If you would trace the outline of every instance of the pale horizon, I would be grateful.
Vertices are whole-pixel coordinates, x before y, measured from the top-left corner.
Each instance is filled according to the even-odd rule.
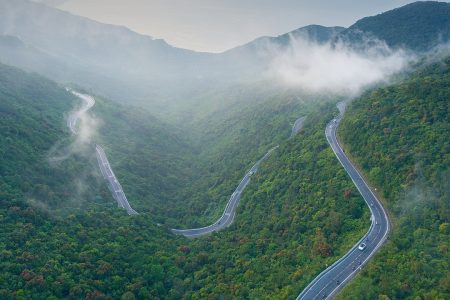
[[[404,0],[392,1],[388,0],[366,3],[356,0],[346,0],[339,3],[329,0],[321,0],[313,2],[298,0],[263,1],[249,0],[240,1],[236,0],[223,1],[217,0],[193,0],[189,1],[167,0],[34,0],[38,2],[43,2],[76,15],[83,16],[103,23],[124,26],[138,33],[164,40],[172,46],[196,51],[219,53],[249,42],[261,36],[277,36],[308,25],[339,26],[347,27],[363,17],[375,15],[416,1]]]

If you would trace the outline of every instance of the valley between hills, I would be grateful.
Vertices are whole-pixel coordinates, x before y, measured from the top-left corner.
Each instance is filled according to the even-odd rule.
[[[348,28],[310,25],[276,37],[264,37],[221,53],[204,53],[179,48],[119,26],[103,24],[41,3],[24,0],[0,0],[0,271],[0,299],[446,299],[450,297],[449,243],[450,89],[449,65],[450,5],[446,2],[416,2],[370,17],[360,19]]]

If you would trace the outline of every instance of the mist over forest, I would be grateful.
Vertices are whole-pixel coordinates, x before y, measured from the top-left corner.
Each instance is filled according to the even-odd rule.
[[[233,90],[233,86],[242,86],[275,81],[308,91],[321,92],[326,85],[326,93],[342,92],[345,85],[349,92],[357,92],[362,86],[388,79],[392,73],[400,71],[411,59],[411,50],[428,51],[436,45],[435,41],[448,39],[448,33],[444,25],[432,28],[431,32],[422,27],[428,19],[411,22],[411,26],[421,27],[432,41],[417,49],[407,44],[388,42],[378,37],[382,33],[372,32],[369,26],[366,34],[358,28],[368,22],[362,21],[347,29],[339,27],[308,26],[275,38],[263,37],[244,45],[219,54],[201,53],[172,47],[162,40],[138,34],[120,26],[106,25],[46,6],[24,0],[12,1],[3,0],[0,4],[1,57],[3,62],[41,73],[64,84],[78,84],[87,89],[95,89],[99,93],[122,103],[143,105],[158,115],[186,109],[185,102],[193,101],[209,91],[217,89],[228,89]],[[439,13],[445,18],[445,11]],[[323,73],[323,68],[329,68]]]
[[[160,39],[134,32],[126,27],[102,23],[58,9],[64,0],[0,0],[0,270],[0,299],[310,299],[449,299],[449,129],[450,3],[423,0],[358,20],[350,27],[310,25],[273,37],[266,35],[221,53],[209,53],[177,48]]]

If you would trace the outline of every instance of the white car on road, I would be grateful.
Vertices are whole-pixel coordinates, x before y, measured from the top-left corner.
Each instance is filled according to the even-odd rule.
[[[367,245],[365,243],[361,243],[358,247],[359,250],[362,251],[366,248]]]

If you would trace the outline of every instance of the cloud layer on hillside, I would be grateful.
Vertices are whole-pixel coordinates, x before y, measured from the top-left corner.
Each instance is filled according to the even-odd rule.
[[[311,92],[323,93],[323,92],[354,96],[370,85],[379,82],[389,80],[391,75],[402,70],[413,58],[401,50],[391,50],[384,43],[371,41],[371,45],[366,47],[364,51],[354,49],[342,43],[329,43],[320,45],[307,39],[291,37],[289,46],[277,52],[271,64],[270,73],[282,82],[288,85],[298,87]]]
[[[76,107],[73,111],[68,114],[67,120],[67,124],[70,128],[71,119],[77,119],[73,125],[72,140],[70,144],[64,146],[60,145],[66,143],[65,141],[59,141],[49,150],[48,155],[49,162],[54,163],[58,163],[66,159],[75,154],[86,156],[90,156],[93,150],[93,140],[97,133],[97,130],[102,121],[88,113],[89,109],[94,105],[95,101],[91,96],[78,93],[74,91],[70,91],[76,96],[83,100],[83,104],[82,107]]]

